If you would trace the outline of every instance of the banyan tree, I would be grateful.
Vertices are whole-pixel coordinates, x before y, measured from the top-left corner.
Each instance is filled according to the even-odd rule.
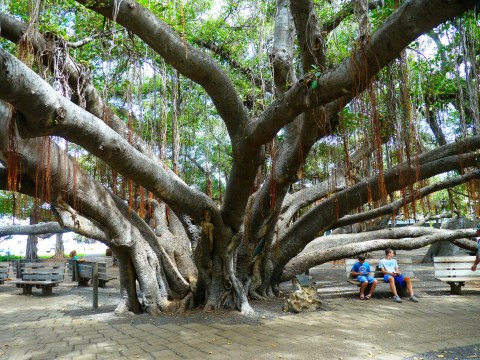
[[[449,195],[448,210],[479,212],[477,201],[466,210],[459,198],[478,199],[480,170],[479,61],[478,0],[350,0],[304,0],[196,2],[131,0],[5,1],[0,1],[0,124],[1,183],[20,207],[26,197],[51,210],[55,221],[31,226],[31,233],[73,232],[106,243],[118,259],[122,297],[117,311],[150,312],[183,311],[201,303],[209,310],[225,307],[252,314],[249,298],[262,299],[276,295],[279,283],[324,262],[390,246],[399,249],[418,248],[444,239],[469,247],[474,230],[439,230],[425,227],[385,228],[401,214],[408,218],[439,214],[435,194],[441,191]],[[335,229],[344,229],[336,235],[324,235]]]

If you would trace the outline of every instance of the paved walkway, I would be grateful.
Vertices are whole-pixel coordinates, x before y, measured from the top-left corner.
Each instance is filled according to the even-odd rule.
[[[435,280],[432,265],[417,264],[427,250],[419,249],[404,254],[415,259],[415,274],[419,281],[415,283],[415,291],[421,296],[419,304],[408,301],[398,304],[391,299],[387,285],[379,285],[374,299],[367,301],[358,300],[358,289],[345,282],[345,266],[333,268],[331,264],[324,264],[310,271],[319,284],[319,294],[325,309],[319,312],[280,316],[278,311],[265,312],[265,317],[258,315],[256,320],[246,321],[237,311],[218,314],[197,313],[193,316],[163,316],[153,319],[147,315],[137,316],[116,316],[112,313],[119,296],[115,281],[111,281],[105,289],[100,289],[99,310],[91,310],[91,288],[77,288],[74,282],[62,283],[59,288],[54,288],[52,296],[44,297],[37,288],[32,296],[25,296],[12,284],[0,285],[0,360],[7,359],[163,359],[329,359],[422,359],[418,354],[439,351],[424,357],[430,359],[457,359],[480,358],[480,282],[466,284],[461,296],[449,295],[449,285]],[[465,347],[463,352],[449,352],[445,348]],[[380,257],[382,252],[376,252],[374,257]],[[281,305],[277,300],[274,306]],[[289,285],[282,284],[284,289]]]
[[[106,312],[81,317],[70,315],[64,309],[87,304],[90,299],[76,295],[55,295],[48,297],[19,295],[21,291],[7,283],[0,286],[0,359],[116,359],[122,357],[132,359],[347,359],[401,359],[425,352],[440,350],[444,348],[480,344],[479,328],[480,320],[480,298],[478,291],[460,296],[423,294],[420,304],[405,301],[401,304],[394,303],[386,294],[370,301],[359,301],[353,295],[336,297],[326,293],[327,311],[284,316],[251,324],[228,325],[221,323],[196,321],[188,322],[188,318],[181,324],[162,324],[161,317],[153,324],[143,322],[138,324],[129,317],[118,317]]]

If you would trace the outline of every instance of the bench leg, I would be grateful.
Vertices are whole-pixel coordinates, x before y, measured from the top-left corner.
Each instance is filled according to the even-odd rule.
[[[25,295],[32,295],[32,285],[26,285],[23,287],[23,291],[22,294]]]
[[[99,287],[101,288],[105,288],[106,286],[106,281],[104,280],[99,279],[98,282],[99,280]]]
[[[42,289],[42,295],[52,295],[52,286],[43,286]]]
[[[456,295],[461,295],[461,289],[464,284],[465,283],[461,283],[449,282],[451,289],[451,294]]]
[[[78,286],[88,286],[88,281],[90,280],[89,278],[79,277],[78,280]]]

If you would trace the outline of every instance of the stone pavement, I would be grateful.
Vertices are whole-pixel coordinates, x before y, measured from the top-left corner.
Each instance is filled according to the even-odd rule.
[[[0,359],[162,359],[394,359],[401,359],[425,352],[460,346],[479,345],[477,354],[480,358],[480,285],[468,284],[462,296],[448,295],[449,285],[435,282],[443,291],[419,291],[421,298],[419,304],[408,301],[398,304],[393,302],[387,291],[380,290],[373,300],[361,301],[357,299],[358,290],[347,284],[344,290],[339,291],[323,285],[319,290],[320,299],[326,303],[325,310],[316,312],[262,319],[248,323],[229,324],[219,322],[185,318],[178,323],[162,323],[162,316],[151,322],[145,321],[139,323],[126,316],[118,317],[100,307],[97,313],[75,317],[74,311],[65,311],[79,306],[89,306],[90,297],[71,293],[56,293],[56,287],[52,296],[46,297],[36,294],[29,296],[18,295],[22,292],[7,282],[0,286]],[[115,299],[115,289],[110,289]],[[337,270],[344,275],[344,269]]]

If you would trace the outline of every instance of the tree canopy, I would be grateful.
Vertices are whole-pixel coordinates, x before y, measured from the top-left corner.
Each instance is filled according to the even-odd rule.
[[[438,230],[418,227],[404,231],[380,231],[399,218],[425,220],[441,212],[452,211],[477,218],[480,213],[479,191],[480,137],[479,96],[480,34],[476,0],[414,0],[250,1],[197,2],[141,0],[0,1],[0,148],[2,188],[15,194],[4,199],[4,210],[18,213],[25,195],[35,201],[33,206],[48,204],[57,223],[51,229],[68,230],[104,242],[119,259],[122,291],[118,311],[182,311],[202,302],[207,309],[226,307],[252,313],[248,298],[265,298],[276,294],[280,282],[323,262],[389,246],[410,249],[446,239],[468,247],[475,230]],[[361,234],[324,236],[329,231]]]

